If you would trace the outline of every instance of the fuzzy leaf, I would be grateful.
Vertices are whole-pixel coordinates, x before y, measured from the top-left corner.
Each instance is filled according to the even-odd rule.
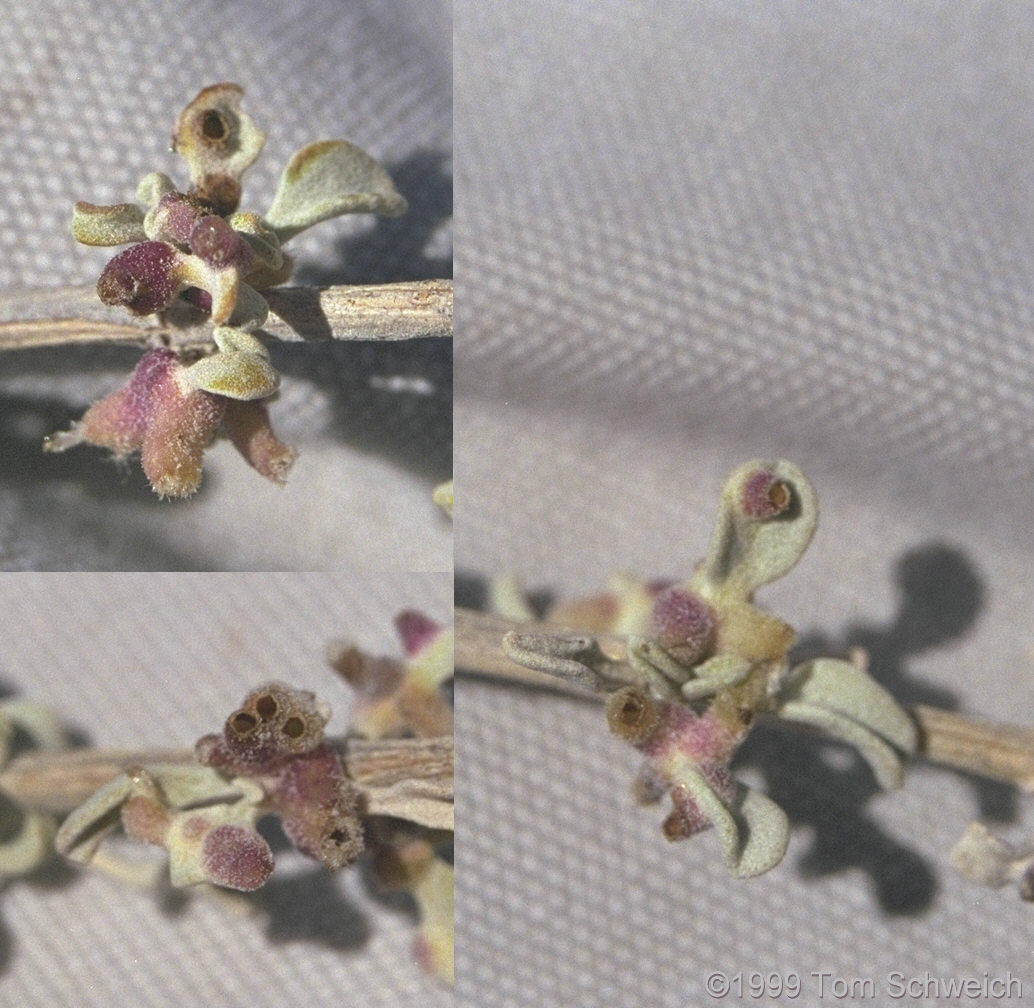
[[[147,238],[143,225],[144,215],[140,208],[134,204],[122,204],[107,206],[96,205],[85,201],[80,201],[75,204],[72,223],[72,232],[75,240],[85,245],[108,247],[143,241]]]
[[[528,633],[512,631],[503,636],[502,651],[513,661],[524,666],[556,677],[574,682],[590,690],[598,689],[601,681],[600,671],[607,661],[596,640],[588,636]]]
[[[304,229],[329,218],[351,213],[373,213],[384,216],[398,216],[407,210],[406,200],[399,194],[386,170],[363,150],[346,141],[323,141],[308,145],[295,153],[284,170],[277,193],[265,220],[283,243]]]
[[[798,561],[810,542],[817,524],[818,508],[815,493],[809,481],[795,465],[784,460],[754,460],[739,467],[729,476],[723,489],[720,511],[707,556],[691,583],[709,600],[721,595],[742,600],[749,599],[756,589],[786,574]],[[784,497],[768,514],[757,503],[759,480]]]
[[[912,720],[891,695],[866,672],[841,659],[821,658],[803,663],[792,671],[778,701],[782,712],[791,703],[827,710],[851,719],[906,754],[914,753],[917,744],[916,729]]]
[[[131,778],[126,774],[121,774],[101,788],[66,817],[55,838],[55,848],[59,854],[79,863],[85,863],[91,860],[104,837],[119,825],[121,806],[132,793],[133,785]]]
[[[259,215],[251,212],[237,212],[226,219],[229,226],[241,237],[247,241],[253,252],[262,265],[270,270],[275,271],[281,268],[284,257],[276,234],[269,229]]]
[[[861,723],[837,711],[825,707],[794,701],[781,705],[779,715],[784,719],[813,726],[822,729],[825,733],[854,747],[870,766],[882,789],[891,790],[900,787],[903,781],[903,760],[901,754],[876,733]]]
[[[231,354],[217,353],[201,360],[183,370],[183,377],[193,388],[234,399],[249,401],[269,397],[279,386],[279,376],[266,359],[250,354]]]
[[[251,331],[262,326],[268,317],[269,309],[268,303],[264,297],[248,283],[239,280],[237,285],[235,306],[226,325],[240,331]]]
[[[91,860],[103,838],[119,825],[122,804],[140,789],[132,773],[123,773],[100,789],[66,817],[57,834],[54,846],[58,852],[71,860],[84,863]],[[238,780],[230,781],[213,769],[196,765],[165,764],[148,767],[145,773],[155,783],[168,806],[174,808],[209,801],[236,801],[253,794],[254,786],[250,782]]]
[[[265,398],[275,392],[279,384],[279,375],[269,362],[268,352],[259,340],[249,333],[225,325],[213,329],[213,338],[219,348],[219,352],[203,358],[182,370],[181,377],[193,388],[234,399],[247,401]]]
[[[789,835],[789,822],[783,810],[768,797],[741,784],[737,784],[737,796],[733,809],[728,808],[702,775],[690,770],[682,779],[699,807],[714,827],[719,837],[725,862],[730,874],[737,878],[748,878],[763,874],[778,865],[786,851]]]
[[[139,183],[136,192],[136,199],[150,210],[151,212],[165,194],[176,191],[176,185],[169,176],[160,172],[152,172],[142,178]]]

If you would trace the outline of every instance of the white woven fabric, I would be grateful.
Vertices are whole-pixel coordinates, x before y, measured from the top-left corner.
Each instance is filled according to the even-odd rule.
[[[356,3],[152,3],[118,8],[84,2],[6,3],[0,25],[0,217],[6,241],[0,268],[0,290],[93,283],[112,252],[77,245],[68,233],[73,202],[116,203],[131,200],[141,176],[158,169],[185,183],[184,163],[167,149],[176,115],[202,86],[229,79],[245,87],[245,107],[268,136],[263,154],[245,177],[244,207],[261,211],[270,204],[280,172],[292,152],[314,140],[346,136],[386,164],[411,206],[398,220],[376,222],[367,216],[325,223],[292,243],[297,283],[377,282],[451,276],[451,6],[444,1],[366,0]],[[339,569],[351,562],[374,568],[449,570],[452,529],[429,499],[434,486],[451,475],[451,347],[443,340],[396,344],[283,344],[272,349],[284,382],[271,416],[278,435],[301,452],[286,488],[277,488],[252,472],[226,441],[208,451],[203,490],[190,502],[161,502],[152,494],[135,462],[123,471],[90,447],[51,457],[39,452],[44,435],[67,427],[90,403],[120,386],[140,356],[138,350],[56,349],[7,353],[0,365],[0,569],[195,570]]]
[[[705,548],[719,489],[728,470],[754,456],[787,456],[809,473],[823,505],[819,534],[799,567],[761,600],[796,625],[810,654],[867,645],[874,675],[907,702],[941,703],[992,719],[1034,724],[1030,492],[1034,435],[1034,204],[1031,178],[1034,21],[1020,4],[595,4],[534,0],[521,5],[457,3],[456,104],[460,267],[457,288],[457,566],[462,586],[510,570],[537,591],[571,596],[599,589],[614,568],[649,576],[686,576]],[[877,794],[867,768],[842,748],[760,732],[743,753],[744,774],[779,799],[794,821],[790,851],[778,870],[746,884],[727,880],[713,836],[671,846],[660,835],[661,810],[634,806],[628,791],[639,757],[608,735],[599,707],[462,679],[458,688],[461,834],[457,866],[457,987],[463,1004],[612,1006],[713,1004],[703,984],[715,969],[741,981],[726,1003],[774,1003],[748,997],[750,972],[802,977],[800,1004],[830,1003],[832,980],[872,979],[878,1003],[890,1003],[889,977],[1016,976],[1031,997],[1030,910],[1012,891],[987,892],[951,873],[947,852],[973,818],[1022,841],[1032,826],[1028,802],[999,787],[919,766],[901,793]]]

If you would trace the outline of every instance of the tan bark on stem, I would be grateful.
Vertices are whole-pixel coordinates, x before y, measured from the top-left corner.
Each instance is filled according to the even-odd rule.
[[[920,752],[931,762],[976,775],[1014,784],[1023,791],[1034,791],[1034,730],[982,721],[959,713],[926,706],[909,708],[920,730]]]
[[[961,772],[1012,784],[1024,791],[1034,791],[1034,729],[990,723],[959,713],[926,706],[906,708],[919,727],[919,755],[928,761]],[[524,668],[514,663],[501,651],[500,642],[508,631],[524,629],[545,632],[551,628],[543,622],[524,624],[496,616],[457,608],[455,616],[456,635],[455,650],[457,670],[510,683],[561,691],[600,701],[603,697],[582,690],[570,682]],[[612,638],[600,638],[601,647],[612,657],[620,658],[620,640]],[[791,722],[779,722],[789,730],[807,730]]]
[[[437,829],[453,830],[453,741],[451,737],[368,741],[351,739],[344,745],[345,767],[366,796],[367,813],[397,817]],[[23,807],[65,815],[130,766],[194,761],[193,749],[149,750],[75,749],[57,752],[30,751],[14,759],[0,773],[0,789]]]
[[[270,316],[259,332],[282,341],[358,340],[389,341],[453,336],[453,281],[441,279],[374,285],[318,287],[277,287],[262,292],[271,307]],[[0,299],[0,351],[72,344],[163,344],[176,347],[210,343],[210,324],[196,316],[192,324],[176,324],[155,316],[135,317],[118,307],[106,306],[98,300],[94,285],[7,292]]]

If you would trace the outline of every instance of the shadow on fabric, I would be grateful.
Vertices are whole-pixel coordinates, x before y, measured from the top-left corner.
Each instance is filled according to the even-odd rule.
[[[786,812],[795,826],[804,826],[813,833],[813,844],[798,866],[805,876],[821,877],[857,867],[870,876],[880,908],[889,915],[917,915],[931,906],[937,887],[935,869],[901,839],[891,836],[864,808],[879,790],[866,763],[851,750],[800,734],[790,739],[785,731],[760,729],[748,739],[737,762],[757,769],[765,777],[765,790]],[[973,565],[959,548],[933,541],[909,551],[896,563],[895,576],[902,600],[894,617],[886,626],[851,625],[841,637],[833,639],[815,635],[804,638],[794,650],[793,662],[822,655],[841,656],[858,647],[869,655],[869,672],[904,705],[925,704],[952,710],[959,706],[953,693],[938,685],[913,678],[908,669],[909,658],[962,637],[976,621],[984,597],[983,587]],[[1009,822],[1017,815],[1015,790],[999,783],[972,779],[981,818]]]

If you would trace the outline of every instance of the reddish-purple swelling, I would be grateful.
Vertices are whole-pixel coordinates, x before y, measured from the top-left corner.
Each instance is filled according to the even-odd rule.
[[[774,517],[786,510],[790,502],[790,494],[787,485],[768,469],[759,469],[749,475],[743,485],[740,497],[740,505],[743,512],[747,517],[761,520]]]
[[[683,587],[674,586],[665,589],[658,594],[654,602],[651,614],[651,635],[679,662],[688,666],[695,664],[708,654],[713,646],[716,627],[716,618],[712,609],[692,592]]]
[[[325,745],[310,753],[292,758],[283,767],[273,791],[274,805],[281,818],[285,832],[297,849],[306,855],[320,861],[329,869],[335,870],[355,860],[362,848],[362,833],[358,817],[358,794],[356,788],[345,775],[339,755],[329,747]]]
[[[422,613],[412,610],[407,610],[400,613],[395,619],[395,625],[401,639],[406,655],[410,657],[422,650],[440,633],[441,627]]]
[[[191,251],[211,267],[219,269],[234,266],[243,274],[247,274],[254,263],[254,256],[248,243],[235,232],[224,219],[216,215],[208,215],[197,220],[190,233],[189,243]]]
[[[97,285],[98,297],[106,304],[123,306],[133,313],[140,315],[152,314],[169,306],[178,292],[179,282],[176,269],[179,252],[174,246],[161,241],[146,241],[128,247],[111,259],[102,272]]]
[[[202,842],[201,862],[209,881],[225,887],[243,891],[253,891],[262,886],[271,874],[274,864],[272,852],[264,839],[255,832],[240,826],[225,824],[214,827],[208,831]]]

